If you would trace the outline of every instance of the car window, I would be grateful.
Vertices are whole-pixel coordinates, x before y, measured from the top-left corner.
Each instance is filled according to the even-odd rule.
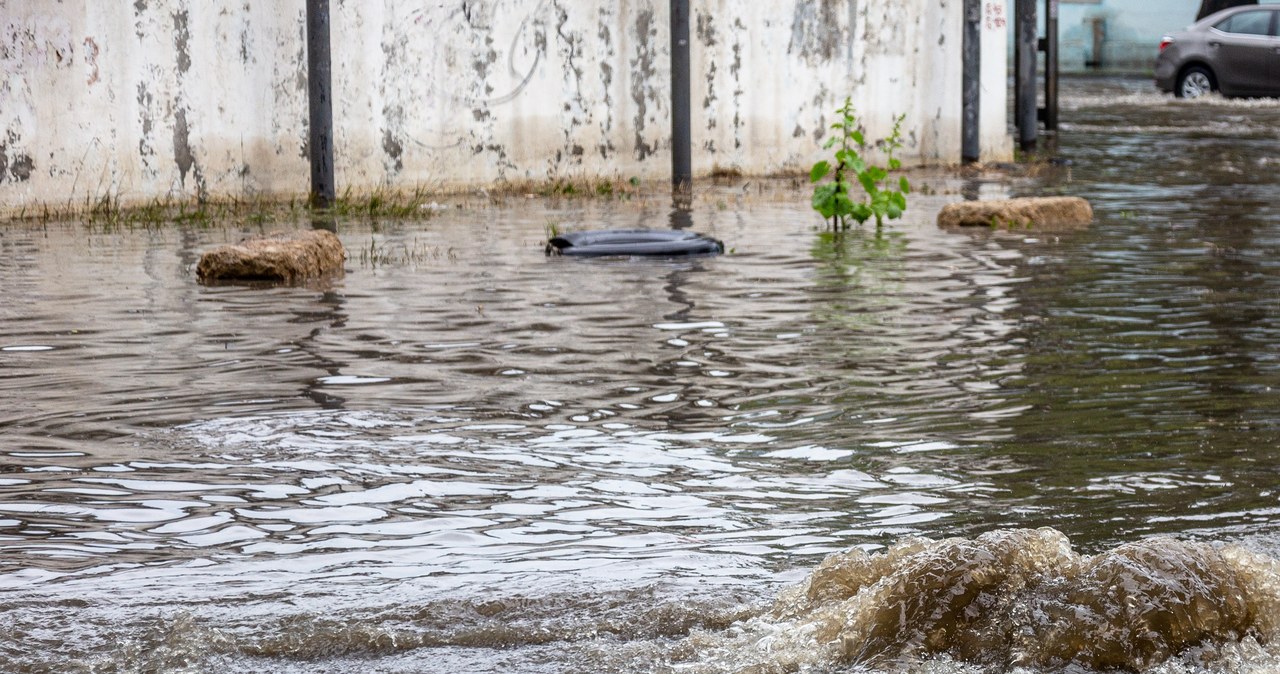
[[[1219,22],[1213,27],[1223,32],[1250,35],[1269,35],[1272,12],[1265,10],[1260,11],[1249,11],[1238,13]]]

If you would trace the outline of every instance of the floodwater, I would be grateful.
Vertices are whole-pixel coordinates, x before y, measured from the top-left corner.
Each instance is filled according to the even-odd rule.
[[[200,287],[193,268],[201,251],[249,232],[237,227],[100,228],[80,223],[4,224],[0,241],[0,671],[491,672],[1256,672],[1280,672],[1280,101],[1174,101],[1140,79],[1066,80],[1057,156],[1070,165],[967,177],[921,174],[905,221],[831,236],[808,208],[807,186],[775,182],[706,186],[689,217],[694,229],[723,239],[730,255],[673,261],[551,259],[541,252],[547,230],[668,225],[663,200],[462,200],[425,222],[338,222],[349,256],[346,276],[327,288]],[[1093,228],[1073,233],[939,231],[932,220],[941,204],[973,195],[1085,195],[1096,208]]]

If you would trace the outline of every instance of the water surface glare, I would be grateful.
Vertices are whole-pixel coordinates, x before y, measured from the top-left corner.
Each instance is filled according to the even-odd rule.
[[[781,181],[704,185],[691,217],[694,229],[724,240],[729,255],[685,260],[571,260],[542,256],[548,228],[668,226],[665,199],[459,201],[427,221],[338,222],[349,256],[346,276],[327,287],[200,287],[193,278],[200,251],[250,232],[237,226],[108,228],[76,222],[2,224],[0,239],[0,671],[558,672],[919,671],[938,673],[1139,671],[1161,673],[1280,671],[1280,205],[1280,102],[1178,101],[1155,94],[1146,80],[1066,79],[1058,156],[1071,162],[1021,177],[982,171],[968,178],[921,172],[905,221],[832,236],[808,209],[807,184]],[[965,197],[1062,193],[1090,198],[1097,221],[1077,233],[939,231],[933,220],[941,205]]]

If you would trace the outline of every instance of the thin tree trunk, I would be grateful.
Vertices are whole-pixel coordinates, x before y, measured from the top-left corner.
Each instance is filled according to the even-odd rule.
[[[1200,8],[1196,18],[1197,21],[1209,15],[1227,8],[1245,5],[1254,5],[1258,4],[1258,0],[1202,0]]]

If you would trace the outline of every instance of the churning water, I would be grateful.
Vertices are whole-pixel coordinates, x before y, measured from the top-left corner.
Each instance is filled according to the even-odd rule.
[[[247,233],[235,227],[104,229],[77,223],[5,224],[0,238],[0,671],[588,672],[1272,672],[1280,668],[1280,102],[1178,101],[1154,94],[1146,80],[1067,80],[1058,155],[1072,163],[1023,177],[922,175],[907,219],[885,230],[823,234],[801,184],[708,186],[690,215],[694,228],[725,240],[731,255],[682,262],[545,259],[546,228],[667,226],[668,210],[660,200],[467,202],[425,222],[339,222],[350,256],[347,276],[329,288],[199,287],[192,269],[201,250]],[[944,232],[932,224],[938,207],[963,195],[1063,194],[1089,197],[1098,216],[1091,230],[1069,234]]]

